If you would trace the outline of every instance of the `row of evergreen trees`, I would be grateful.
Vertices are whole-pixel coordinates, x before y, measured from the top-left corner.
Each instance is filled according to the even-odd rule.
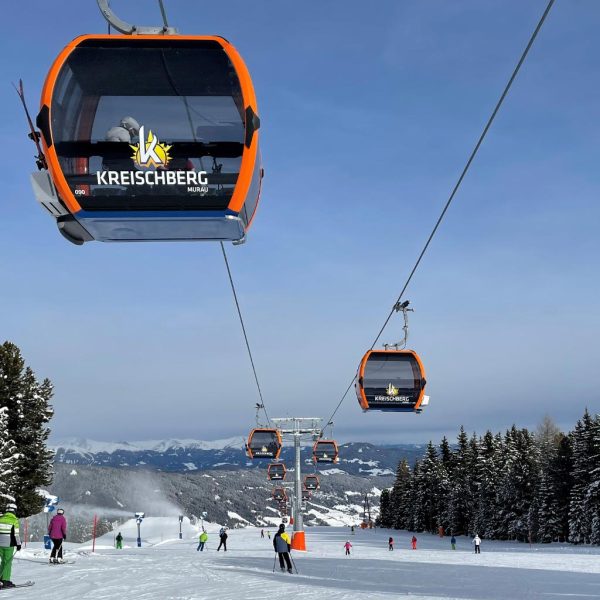
[[[547,416],[535,433],[514,426],[503,435],[488,431],[482,436],[468,436],[461,426],[456,446],[451,447],[445,437],[437,447],[430,442],[423,458],[411,469],[405,460],[399,463],[394,484],[391,490],[384,490],[381,497],[379,524],[384,527],[437,533],[441,527],[448,533],[480,536],[489,539],[549,542],[555,541],[600,544],[600,414],[593,417],[586,411],[572,432],[564,435]]]
[[[15,501],[18,507],[18,516],[26,517],[41,511],[44,505],[44,499],[37,491],[40,487],[50,484],[52,480],[52,465],[53,453],[48,450],[46,444],[50,431],[47,425],[53,414],[50,402],[53,393],[51,382],[47,379],[39,382],[31,368],[26,365],[18,347],[14,343],[6,342],[0,345],[0,513],[8,501]]]

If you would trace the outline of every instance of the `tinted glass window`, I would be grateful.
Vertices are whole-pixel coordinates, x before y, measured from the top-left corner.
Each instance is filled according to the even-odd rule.
[[[243,101],[238,77],[226,54],[216,43],[183,42],[169,48],[130,43],[120,46],[106,42],[103,47],[78,47],[68,58],[59,75],[55,88],[51,110],[53,139],[62,169],[72,191],[85,210],[221,210],[227,207],[236,184],[242,157],[245,128]]]
[[[364,391],[370,406],[405,406],[409,408],[416,404],[421,388],[421,375],[418,363],[412,354],[391,353],[373,353],[369,358],[364,371],[363,382]]]

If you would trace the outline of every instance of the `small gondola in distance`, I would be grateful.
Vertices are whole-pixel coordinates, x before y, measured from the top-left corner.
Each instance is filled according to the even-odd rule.
[[[425,394],[426,379],[424,366],[418,354],[412,350],[369,350],[363,357],[359,365],[355,385],[356,395],[361,408],[365,411],[374,410],[396,412],[421,412],[423,406],[427,405],[428,398]]]
[[[278,459],[281,452],[282,444],[282,440],[280,432],[276,429],[272,428],[255,428],[250,432],[246,446],[249,458],[254,459]]]
[[[284,463],[279,462],[269,464],[267,470],[267,476],[268,480],[272,481],[276,481],[285,480],[287,470]]]
[[[302,492],[302,500],[303,502],[307,502],[311,497],[311,493],[309,490],[305,489],[303,489]]]
[[[311,491],[317,490],[320,486],[320,481],[318,475],[305,475],[303,483],[305,489]]]
[[[272,493],[273,499],[277,501],[281,504],[283,504],[287,503],[287,494],[285,488],[281,487],[274,487]]]
[[[339,451],[338,446],[335,440],[317,440],[313,447],[313,460],[317,463],[337,463],[338,461]]]
[[[41,134],[41,142],[46,168],[32,175],[35,197],[56,220],[60,232],[76,245],[93,240],[108,242],[209,240],[243,242],[254,215],[260,195],[262,173],[258,136],[260,123],[254,89],[248,69],[236,49],[220,36],[144,35],[83,35],[70,42],[56,58],[47,75],[36,122]]]

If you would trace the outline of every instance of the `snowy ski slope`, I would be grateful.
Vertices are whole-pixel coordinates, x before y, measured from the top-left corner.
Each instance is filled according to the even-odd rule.
[[[274,555],[270,539],[260,539],[260,530],[253,528],[229,530],[228,553],[216,552],[219,525],[207,524],[209,539],[205,553],[196,552],[197,529],[186,520],[183,527],[184,539],[179,541],[177,518],[147,518],[142,525],[143,548],[135,547],[136,528],[133,520],[122,526],[126,546],[121,552],[113,548],[113,533],[97,540],[95,555],[91,553],[91,544],[66,544],[67,556],[75,563],[61,566],[49,566],[40,544],[31,544],[14,560],[13,581],[36,580],[35,587],[3,592],[25,600],[43,597],[47,600],[106,600],[116,598],[146,600],[262,600],[266,598],[355,600],[385,598],[494,600],[531,599],[580,599],[600,598],[600,548],[536,545],[483,541],[481,556],[473,554],[469,539],[459,537],[457,551],[451,551],[449,539],[420,534],[417,551],[410,550],[410,533],[384,530],[359,531],[353,536],[348,528],[312,528],[307,531],[307,554],[293,553],[300,574],[272,573]],[[348,538],[353,545],[353,555],[345,558],[342,546]],[[387,550],[387,537],[394,536],[396,548],[392,553]]]

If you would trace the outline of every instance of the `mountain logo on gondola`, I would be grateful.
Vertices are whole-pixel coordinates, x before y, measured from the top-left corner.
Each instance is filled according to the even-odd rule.
[[[133,159],[137,166],[148,168],[149,167],[166,167],[171,159],[169,152],[172,146],[161,143],[156,135],[155,136],[150,129],[146,138],[145,133],[145,127],[141,126],[139,132],[139,143],[134,145],[130,145],[133,151]]]
[[[387,396],[394,397],[398,396],[399,392],[398,388],[397,388],[391,383],[390,382],[386,389],[386,392]]]

